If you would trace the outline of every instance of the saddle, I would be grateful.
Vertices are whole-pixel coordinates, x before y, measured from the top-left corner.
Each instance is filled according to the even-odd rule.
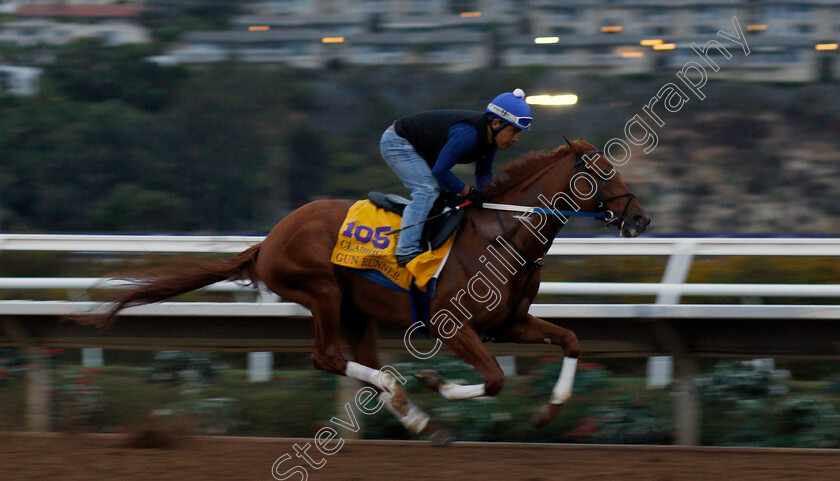
[[[421,240],[421,247],[425,250],[433,250],[443,245],[452,234],[461,224],[465,211],[464,209],[454,210],[460,203],[457,195],[449,192],[441,192],[434,204],[428,216],[431,220],[423,224],[424,228]],[[376,192],[370,192],[368,196],[369,200],[378,207],[402,216],[404,210],[410,201],[403,197],[395,194]]]

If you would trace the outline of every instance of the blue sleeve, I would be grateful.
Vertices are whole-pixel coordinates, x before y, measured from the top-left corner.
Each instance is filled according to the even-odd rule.
[[[459,159],[475,149],[477,145],[478,135],[476,129],[472,126],[466,123],[459,122],[450,127],[448,133],[448,141],[442,149],[432,170],[434,176],[446,190],[456,193],[458,193],[464,189],[465,185],[451,170]]]

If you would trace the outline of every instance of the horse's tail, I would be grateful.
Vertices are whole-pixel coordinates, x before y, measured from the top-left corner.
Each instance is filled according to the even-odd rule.
[[[225,280],[244,280],[253,285],[259,281],[256,269],[256,263],[262,243],[260,243],[220,263],[204,263],[192,262],[185,268],[167,267],[143,274],[144,279],[122,278],[130,281],[132,285],[125,289],[118,289],[106,300],[114,304],[104,313],[72,317],[75,322],[103,327],[113,324],[119,311],[125,308],[159,302]]]

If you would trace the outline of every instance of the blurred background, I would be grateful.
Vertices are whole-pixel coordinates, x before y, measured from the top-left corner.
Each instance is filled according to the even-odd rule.
[[[0,2],[0,232],[11,234],[151,234],[262,235],[292,210],[316,198],[362,198],[371,190],[407,193],[378,154],[380,134],[395,118],[421,110],[445,108],[482,109],[496,94],[522,87],[530,97],[536,123],[515,148],[497,155],[496,171],[528,151],[555,149],[567,135],[603,147],[611,138],[628,138],[627,124],[638,115],[657,144],[639,142],[620,172],[652,217],[649,235],[666,238],[729,236],[833,238],[840,232],[840,137],[839,59],[840,1],[769,1],[319,0],[241,1],[161,0],[102,2]],[[306,352],[276,352],[270,357],[228,352],[143,351],[23,345],[8,326],[0,349],[0,429],[125,432],[150,422],[180,424],[200,433],[310,437],[341,409],[351,386],[311,368]],[[552,427],[539,431],[530,427],[529,416],[547,397],[560,369],[557,356],[509,356],[509,383],[499,398],[457,403],[445,402],[409,383],[410,394],[435,418],[450,424],[464,440],[670,444],[677,441],[676,404],[681,402],[669,360],[638,355],[585,358],[575,385],[575,399]],[[704,356],[683,376],[700,405],[699,443],[713,445],[840,447],[840,364],[834,355],[820,354],[819,359]],[[837,257],[820,252],[810,257],[708,255],[689,260],[681,282],[837,285]],[[81,251],[45,252],[33,249],[0,250],[0,277],[94,277],[161,264],[160,257]],[[660,256],[553,256],[547,262],[543,280],[557,282],[661,282],[670,258]],[[677,296],[674,303],[752,305],[835,305],[835,296]],[[390,352],[387,360],[404,373],[435,367],[451,379],[479,382],[468,366],[442,354],[422,364],[406,353]],[[0,288],[3,300],[95,300],[97,295],[74,288]],[[540,302],[626,304],[656,302],[656,295],[554,295],[541,296]],[[365,417],[362,438],[407,438],[397,422],[386,413]],[[563,236],[615,236],[614,232],[592,221],[571,220]],[[243,301],[242,293],[202,292],[179,300],[230,302]],[[32,396],[42,396],[38,421],[26,410]],[[669,84],[685,94],[666,101]],[[28,382],[47,387],[31,394]],[[255,378],[260,362],[270,367]]]

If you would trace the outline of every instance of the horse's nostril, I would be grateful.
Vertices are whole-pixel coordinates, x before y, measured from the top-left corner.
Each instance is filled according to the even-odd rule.
[[[633,220],[637,225],[642,226],[644,227],[649,225],[650,223],[650,218],[646,216],[642,215],[635,215],[634,217],[633,215]]]

